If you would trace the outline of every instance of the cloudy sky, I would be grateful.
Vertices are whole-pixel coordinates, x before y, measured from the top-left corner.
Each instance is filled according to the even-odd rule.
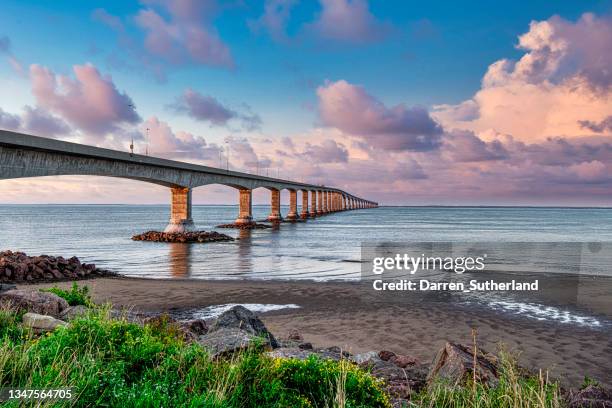
[[[462,2],[415,2],[371,0],[269,0],[259,1],[169,0],[60,2],[4,0],[0,6],[0,128],[127,151],[132,137],[139,153],[148,148],[150,155],[216,166],[229,164],[232,169],[336,186],[385,204],[436,205],[612,205],[612,1]],[[0,181],[0,203],[168,203],[166,188],[132,181],[92,177],[65,176]],[[196,188],[195,203],[237,203],[237,192],[225,185]],[[268,193],[257,189],[254,202],[267,203]]]

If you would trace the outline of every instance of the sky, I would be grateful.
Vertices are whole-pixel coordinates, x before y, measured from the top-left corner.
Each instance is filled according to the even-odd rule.
[[[612,1],[457,2],[453,1],[419,2],[369,0],[230,0],[57,1],[4,0],[0,5],[0,128],[8,130],[127,151],[133,139],[136,152],[173,159],[334,186],[385,205],[507,205],[612,206]],[[141,182],[89,176],[64,176],[0,181],[0,203],[111,203],[168,204],[169,192],[166,188]],[[232,187],[212,185],[194,189],[195,204],[236,204],[239,195]],[[254,203],[268,203],[270,194],[263,189],[254,190]]]

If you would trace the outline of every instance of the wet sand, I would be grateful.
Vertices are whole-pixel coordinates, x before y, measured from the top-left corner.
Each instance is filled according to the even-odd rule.
[[[250,281],[208,281],[181,279],[102,278],[80,282],[90,287],[96,302],[107,302],[145,312],[175,311],[231,303],[299,304],[302,308],[263,313],[261,317],[272,332],[281,337],[296,328],[306,339],[317,346],[337,345],[353,352],[387,349],[399,353],[412,355],[427,363],[446,341],[471,343],[471,328],[476,327],[480,346],[488,350],[495,350],[501,342],[511,351],[519,352],[521,364],[533,369],[548,369],[551,375],[559,379],[566,385],[579,386],[585,375],[612,386],[612,334],[609,328],[593,328],[555,322],[546,322],[459,303],[455,303],[448,299],[417,295],[403,296],[396,294],[382,298],[366,284],[357,283]],[[606,319],[612,319],[612,280],[604,278],[579,278],[556,277],[545,285],[539,293],[526,295],[558,305],[568,304]],[[19,285],[34,287],[48,287],[54,284]],[[71,282],[61,282],[58,286],[69,287]]]

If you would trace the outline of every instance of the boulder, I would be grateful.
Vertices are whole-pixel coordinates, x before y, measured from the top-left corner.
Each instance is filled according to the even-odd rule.
[[[83,305],[77,305],[75,306],[70,306],[61,313],[59,317],[64,320],[67,321],[72,320],[78,317],[80,317],[89,313],[90,309],[87,307]]]
[[[410,366],[419,365],[420,363],[418,359],[414,357],[406,355],[395,355],[388,360],[397,366],[401,368],[405,368]]]
[[[394,352],[386,350],[380,350],[378,354],[379,358],[384,361],[388,361],[392,358],[396,356],[396,355]]]
[[[269,343],[259,337],[238,328],[229,327],[225,328],[218,328],[214,331],[210,331],[206,334],[198,337],[197,342],[205,348],[211,353],[211,357],[214,359],[233,354],[235,352],[255,347],[271,348]]]
[[[268,340],[271,347],[278,349],[279,345],[272,333],[270,333],[262,321],[251,311],[242,306],[238,305],[233,307],[229,310],[221,314],[209,329],[209,334],[222,329],[236,329],[241,330],[252,336],[262,337]]]
[[[23,315],[23,324],[24,326],[32,328],[35,333],[41,333],[54,330],[58,327],[67,325],[67,323],[61,320],[55,318],[51,316],[38,314],[29,312]]]
[[[569,401],[569,408],[612,408],[612,391],[604,389],[603,387],[596,385],[590,385],[575,393],[570,394]]]
[[[206,322],[202,319],[196,319],[183,322],[179,323],[184,329],[189,331],[197,335],[203,335],[208,332],[208,328]]]
[[[428,385],[438,378],[453,384],[457,384],[464,383],[473,376],[474,368],[474,356],[473,349],[468,346],[447,342],[443,348],[438,352],[433,362],[427,378]],[[475,371],[477,380],[490,386],[495,386],[498,382],[498,365],[495,357],[478,348]]]
[[[373,364],[380,359],[378,352],[374,351],[368,351],[370,352],[360,353],[355,355],[350,358],[350,360],[359,365],[366,364]]]
[[[59,317],[63,311],[69,307],[68,303],[62,298],[52,293],[46,292],[22,290],[15,289],[0,293],[0,305],[12,305],[12,307],[29,312]]]

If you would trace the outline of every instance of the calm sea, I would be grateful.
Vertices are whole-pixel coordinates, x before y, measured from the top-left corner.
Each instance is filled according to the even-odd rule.
[[[114,205],[0,205],[0,249],[20,250],[33,255],[41,254],[77,256],[83,261],[126,275],[152,278],[187,277],[198,279],[354,279],[360,276],[361,243],[385,241],[510,242],[612,242],[612,209],[439,207],[387,207],[338,213],[302,223],[282,224],[280,228],[246,232],[219,230],[240,239],[231,243],[197,244],[172,244],[131,241],[130,236],[149,230],[162,230],[167,223],[169,211],[168,206]],[[194,206],[193,217],[198,228],[208,230],[219,224],[233,221],[237,213],[237,206]],[[254,219],[264,219],[270,209],[266,206],[253,206]],[[594,273],[612,276],[609,265],[593,266]]]

